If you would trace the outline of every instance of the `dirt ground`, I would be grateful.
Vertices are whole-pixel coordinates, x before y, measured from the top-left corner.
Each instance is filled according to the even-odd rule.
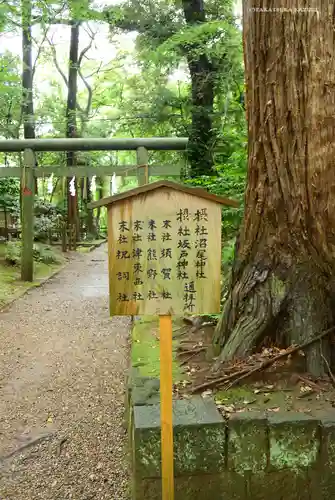
[[[63,271],[42,287],[30,291],[0,315],[0,500],[51,500],[62,499],[85,500],[93,499],[124,500],[129,499],[129,490],[126,451],[126,437],[123,425],[124,409],[124,381],[127,368],[129,329],[129,319],[110,318],[108,310],[107,249],[102,247],[89,254],[78,255]]]
[[[200,394],[204,397],[214,397],[219,410],[227,417],[237,412],[248,411],[261,411],[266,413],[277,412],[300,412],[312,416],[316,416],[321,413],[328,412],[334,413],[335,403],[335,379],[334,375],[313,381],[304,371],[304,354],[301,350],[293,356],[286,356],[266,369],[261,369],[235,383],[246,368],[249,372],[271,356],[275,356],[285,351],[274,347],[268,347],[244,360],[238,361],[222,366],[220,372],[216,374],[211,371],[214,361],[211,345],[215,327],[205,322],[203,326],[195,328],[186,324],[182,330],[180,336],[178,352],[178,360],[183,369],[185,376],[175,388],[176,397],[188,397],[192,394]],[[234,375],[229,381],[225,382],[223,377]]]

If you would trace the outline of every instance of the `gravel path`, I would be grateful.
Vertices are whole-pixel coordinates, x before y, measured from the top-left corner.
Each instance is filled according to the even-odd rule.
[[[0,314],[0,500],[53,500],[60,499],[87,500],[92,499],[129,500],[127,461],[125,457],[126,435],[123,427],[124,407],[124,380],[127,367],[129,318],[110,318],[108,310],[107,249],[102,247],[89,254],[80,255],[65,269],[42,287],[31,291],[13,304],[9,310]]]

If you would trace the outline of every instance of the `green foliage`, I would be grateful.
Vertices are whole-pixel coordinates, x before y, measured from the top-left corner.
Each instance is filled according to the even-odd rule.
[[[19,179],[11,178],[0,178],[0,207],[5,208],[6,212],[15,217],[19,217],[20,211],[19,201],[20,189],[20,183]]]
[[[43,245],[35,244],[33,251],[33,255],[34,261],[49,265],[53,264],[57,264],[61,263],[60,257],[51,247]],[[15,241],[10,241],[6,243],[5,258],[5,262],[10,265],[16,266],[20,265],[21,261],[21,249],[22,247],[21,242]]]
[[[223,266],[229,270],[231,267],[233,263],[235,255],[235,248],[236,240],[237,239],[233,238],[232,239],[227,241],[227,243],[223,246],[222,251],[222,258]]]
[[[36,241],[47,241],[52,234],[59,232],[59,225],[62,217],[61,210],[57,208],[57,206],[45,200],[40,198],[36,198],[34,207],[35,215],[35,225],[34,232]]]
[[[235,59],[236,65],[231,68],[241,74],[242,64],[241,66],[242,53],[241,33],[228,20],[216,20],[190,26],[184,26],[164,42],[160,46],[156,52],[157,62],[165,58],[170,59],[172,54],[178,54],[179,58],[185,56],[185,51],[194,59],[205,53],[214,65],[221,65],[222,58]]]
[[[10,241],[6,243],[5,258],[5,262],[11,265],[20,265],[21,259],[21,244],[22,243]]]
[[[50,265],[51,264],[56,264],[61,263],[60,259],[58,254],[55,253],[53,249],[49,246],[35,244],[33,253],[34,259],[35,261]]]
[[[21,111],[20,102],[21,104],[20,60],[16,55],[6,52],[1,54],[0,55],[0,136],[7,138],[18,138],[21,116]],[[0,158],[4,159],[5,155],[0,152]],[[0,26],[1,24],[1,12],[0,14]]]
[[[242,219],[244,210],[244,206],[243,202],[246,178],[246,170],[242,169],[237,166],[229,164],[217,166],[217,175],[212,177],[206,176],[199,177],[191,180],[185,180],[185,183],[206,189],[212,193],[221,196],[234,199],[240,202],[239,208],[223,208],[222,213],[222,234],[225,241],[232,238],[236,235]]]
[[[6,194],[18,198],[20,194],[20,183],[19,179],[15,178],[0,178],[0,196]]]
[[[186,24],[181,0],[128,0],[119,2],[103,13],[89,1],[81,2],[75,0],[64,7],[60,2],[48,3],[32,0],[33,17],[41,30],[34,26],[34,47],[38,57],[34,79],[34,89],[36,132],[39,137],[64,137],[66,122],[66,93],[63,81],[53,63],[52,51],[44,36],[51,19],[67,19],[71,16],[82,21],[108,19],[116,54],[100,69],[102,61],[91,58],[89,51],[82,60],[81,75],[92,75],[87,79],[92,91],[91,111],[84,127],[80,126],[82,113],[78,111],[78,132],[93,137],[187,136],[190,132],[193,118],[192,91],[188,65],[189,61],[205,56],[211,64],[214,84],[214,101],[211,117],[214,141],[211,145],[215,166],[214,175],[192,179],[191,183],[205,188],[214,193],[239,200],[241,204],[239,209],[224,209],[222,220],[223,241],[229,242],[235,238],[243,213],[243,201],[246,178],[246,127],[243,103],[244,81],[241,32],[232,19],[232,1],[204,0],[206,22]],[[7,138],[19,137],[21,122],[21,61],[16,55],[5,52],[0,55],[0,136]],[[36,239],[44,242],[57,227],[58,221],[67,205],[60,179],[50,205],[40,198],[36,199],[35,218]],[[77,158],[92,165],[136,164],[135,152],[115,153],[97,152],[77,154]],[[19,180],[0,179],[0,202],[14,214],[18,214]],[[0,23],[4,22],[10,31],[16,23],[20,24],[22,4],[16,2],[1,4]],[[186,164],[183,153],[166,151],[162,152],[150,152],[149,162],[159,164]],[[38,165],[65,165],[65,153],[38,153]],[[127,50],[116,40],[115,34],[138,31],[134,50]],[[49,90],[40,89],[39,69],[42,65],[49,68]],[[78,104],[85,110],[87,100],[87,88],[79,79]],[[0,153],[0,164],[20,166],[19,155],[4,155]],[[66,48],[66,59],[62,60],[60,52],[57,46],[58,62],[66,76],[68,68],[68,48]],[[136,181],[125,178],[122,190],[134,187]],[[80,42],[88,28],[85,21],[80,29]],[[224,262],[231,263],[229,250],[223,250]],[[105,211],[101,210],[101,226],[105,225]]]

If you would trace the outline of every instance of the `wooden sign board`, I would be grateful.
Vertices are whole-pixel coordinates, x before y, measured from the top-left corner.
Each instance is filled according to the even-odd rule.
[[[169,181],[159,181],[90,203],[88,209],[107,205],[108,213],[109,280],[110,288],[110,315],[159,315],[217,313],[220,309],[221,253],[221,206],[239,207],[238,202],[214,195],[202,189],[190,187]]]
[[[110,295],[110,312],[115,315],[159,315],[214,313],[220,311],[221,243],[221,207],[216,203],[166,188],[162,188],[110,206],[108,210]]]

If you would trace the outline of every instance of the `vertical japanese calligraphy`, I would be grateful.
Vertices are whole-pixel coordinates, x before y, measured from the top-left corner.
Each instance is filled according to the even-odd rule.
[[[110,288],[112,314],[192,314],[204,311],[208,313],[218,311],[220,300],[221,210],[219,204],[186,194],[166,189],[156,193],[152,192],[148,197],[140,196],[127,203],[127,210],[117,205],[110,208],[108,214],[113,236],[109,248],[111,277]]]

